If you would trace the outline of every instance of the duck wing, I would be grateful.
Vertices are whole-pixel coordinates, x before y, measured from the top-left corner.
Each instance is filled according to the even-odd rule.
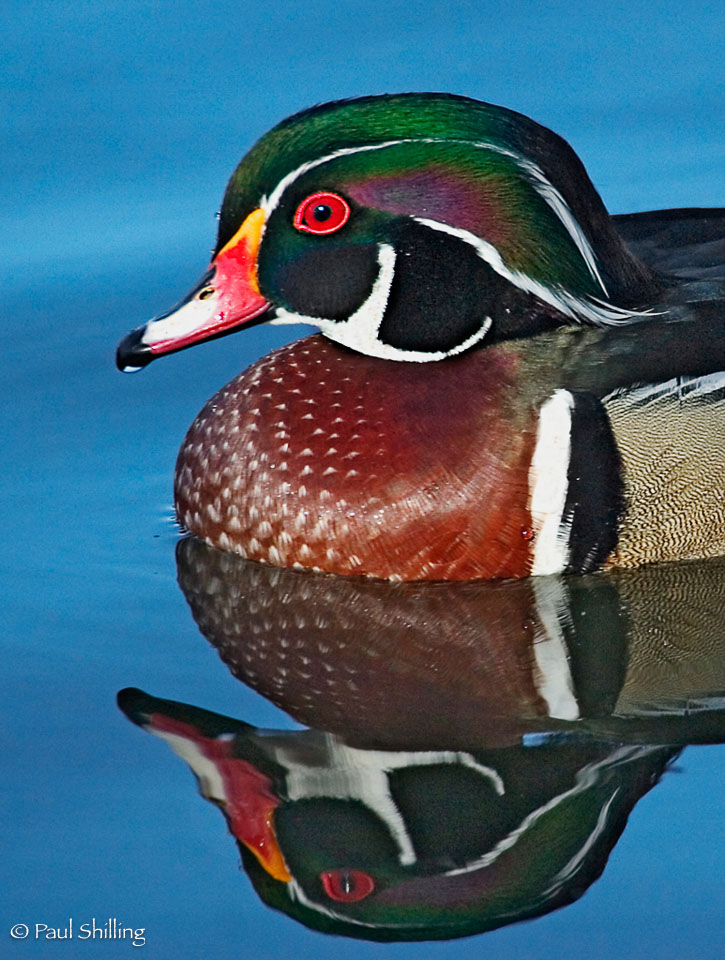
[[[725,280],[725,208],[680,208],[612,216],[616,230],[632,252],[657,273],[688,280]]]
[[[725,551],[725,373],[716,373],[701,377],[676,377],[665,382],[617,392],[603,401],[621,459],[627,508],[620,524],[618,546],[609,562],[617,566],[636,566],[645,563],[722,556]]]

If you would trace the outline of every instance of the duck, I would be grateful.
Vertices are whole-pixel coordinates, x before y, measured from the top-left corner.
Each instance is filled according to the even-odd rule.
[[[172,310],[133,330],[117,347],[117,365],[124,370],[140,369],[156,358],[260,323],[312,325],[319,332],[265,356],[215,394],[192,424],[178,455],[174,485],[176,516],[184,529],[217,548],[261,563],[391,580],[476,580],[592,571],[725,555],[725,266],[725,210],[695,208],[610,216],[575,152],[561,137],[518,112],[461,96],[418,92],[335,101],[300,112],[271,129],[244,157],[226,186],[211,265],[195,288]]]

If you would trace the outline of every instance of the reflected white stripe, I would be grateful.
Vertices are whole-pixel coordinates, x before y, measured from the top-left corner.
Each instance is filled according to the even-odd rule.
[[[478,762],[470,754],[459,751],[423,751],[419,752],[362,750],[345,745],[331,735],[325,735],[325,753],[319,755],[317,764],[313,765],[309,754],[305,755],[303,763],[296,759],[294,747],[279,746],[274,749],[274,760],[286,769],[285,787],[288,800],[295,801],[317,797],[331,797],[348,800],[356,800],[375,813],[387,827],[398,849],[398,858],[401,865],[413,865],[417,860],[413,843],[404,820],[390,793],[389,774],[395,770],[416,766],[461,764],[473,770],[489,781],[498,795],[504,795],[504,785],[498,773],[492,768]]]
[[[534,683],[538,693],[547,704],[550,718],[565,720],[576,720],[580,718],[580,712],[574,690],[574,686],[569,664],[569,658],[562,627],[568,619],[568,608],[565,585],[559,577],[551,578],[536,578],[533,582],[536,600],[536,611],[543,629],[537,631],[533,646],[536,668],[534,672]]]

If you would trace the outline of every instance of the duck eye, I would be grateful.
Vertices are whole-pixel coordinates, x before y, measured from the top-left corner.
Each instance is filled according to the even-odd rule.
[[[341,196],[328,192],[318,192],[307,197],[298,207],[295,213],[294,220],[294,227],[301,231],[321,235],[336,232],[346,223],[350,215],[350,206]]]
[[[362,871],[354,869],[338,869],[323,872],[320,877],[324,890],[329,897],[338,902],[353,902],[361,900],[370,895],[375,890],[375,883],[372,876]]]

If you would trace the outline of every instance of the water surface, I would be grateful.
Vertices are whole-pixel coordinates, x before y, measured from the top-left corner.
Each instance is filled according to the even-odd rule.
[[[350,956],[479,955],[557,960],[564,955],[620,960],[717,958],[723,934],[722,746],[691,745],[637,803],[602,876],[573,905],[535,920],[453,943],[380,945],[331,939],[263,906],[240,865],[240,854],[218,812],[200,799],[185,765],[161,744],[134,728],[116,706],[116,692],[128,686],[267,729],[293,731],[301,725],[232,675],[199,632],[176,580],[176,534],[170,502],[174,458],[185,429],[208,396],[248,364],[297,332],[262,328],[167,359],[139,376],[123,377],[112,366],[115,343],[130,327],[176,300],[204,269],[224,180],[243,150],[270,125],[295,109],[336,96],[404,89],[446,89],[499,102],[531,114],[566,135],[581,155],[612,211],[724,203],[721,22],[708,4],[648,3],[635,17],[625,4],[480,9],[467,3],[430,7],[427,21],[409,5],[314,4],[303,12],[286,2],[261,8],[191,3],[162,9],[146,2],[71,5],[9,4],[3,42],[3,111],[12,128],[1,159],[7,226],[0,237],[3,296],[3,467],[0,478],[3,513],[3,777],[2,956],[116,958],[133,949],[129,942],[10,940],[11,924],[117,921],[146,931],[145,955],[155,958],[316,957],[344,949]]]

